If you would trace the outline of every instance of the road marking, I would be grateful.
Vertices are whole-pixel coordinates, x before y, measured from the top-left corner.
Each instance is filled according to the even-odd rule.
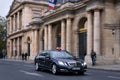
[[[107,77],[115,79],[120,79],[120,77],[110,76]]]
[[[23,72],[25,74],[35,76],[44,77],[44,76],[37,73],[28,72],[23,70],[20,70],[20,72]]]

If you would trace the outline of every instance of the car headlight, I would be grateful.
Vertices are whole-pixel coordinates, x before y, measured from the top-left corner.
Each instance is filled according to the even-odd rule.
[[[81,64],[84,66],[88,64],[85,62]]]
[[[58,64],[63,66],[67,66],[67,64],[61,61],[58,61]]]

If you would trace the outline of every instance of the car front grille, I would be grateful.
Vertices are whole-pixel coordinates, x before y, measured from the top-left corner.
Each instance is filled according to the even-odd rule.
[[[72,67],[80,67],[81,65],[81,63],[79,62],[68,62],[68,65]]]

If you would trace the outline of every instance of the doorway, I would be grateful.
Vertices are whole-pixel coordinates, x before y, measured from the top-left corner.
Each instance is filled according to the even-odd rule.
[[[81,18],[79,22],[78,35],[78,50],[79,56],[83,61],[85,56],[86,54],[87,56],[87,30],[86,26],[87,28],[86,21],[87,23],[87,19],[88,18],[84,17],[82,18]]]
[[[86,31],[82,32],[81,31],[78,33],[79,41],[79,56],[82,60],[85,55],[86,55],[87,51],[87,32]]]
[[[30,43],[31,41],[29,36],[27,39],[27,55],[30,56]]]

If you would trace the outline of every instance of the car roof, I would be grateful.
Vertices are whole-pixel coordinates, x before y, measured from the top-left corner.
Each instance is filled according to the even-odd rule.
[[[40,51],[43,52],[53,52],[54,51],[59,52],[59,50],[45,50]],[[61,51],[67,51],[65,50],[60,50]]]

